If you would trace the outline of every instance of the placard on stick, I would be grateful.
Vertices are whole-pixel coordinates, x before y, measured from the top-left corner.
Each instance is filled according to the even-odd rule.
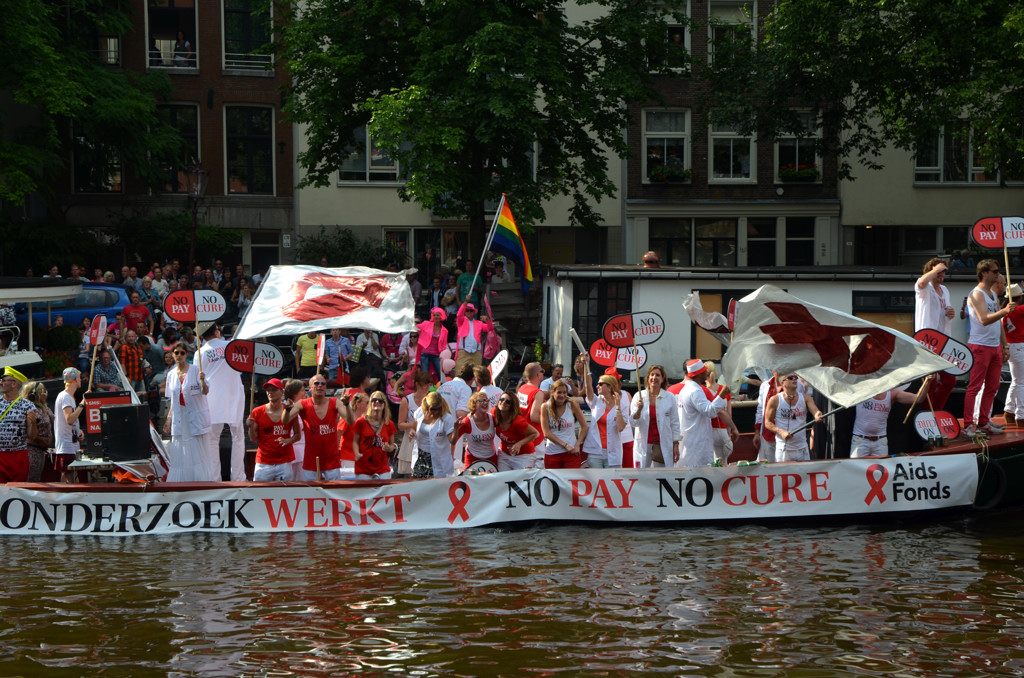
[[[210,290],[181,290],[167,295],[164,306],[164,313],[174,321],[185,323],[195,323],[205,321],[215,321],[219,319],[226,313],[227,307],[224,297],[218,292]]]
[[[278,374],[284,367],[285,362],[282,351],[276,346],[270,343],[236,339],[229,342],[225,348],[225,360],[230,367],[240,372],[265,376],[272,376]]]

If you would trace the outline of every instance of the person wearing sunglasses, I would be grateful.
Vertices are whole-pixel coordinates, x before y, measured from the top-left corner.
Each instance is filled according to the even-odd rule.
[[[219,458],[213,457],[210,451],[217,448],[209,443],[207,438],[211,430],[210,416],[207,398],[209,387],[205,380],[205,373],[196,365],[189,364],[188,358],[192,353],[184,342],[179,341],[173,345],[171,351],[175,364],[166,377],[165,390],[170,406],[170,415],[164,426],[164,433],[171,436],[168,452],[170,467],[167,478],[167,482],[220,481]]]
[[[353,436],[353,450],[355,458],[354,470],[356,479],[391,479],[391,469],[388,463],[388,454],[397,450],[397,428],[391,420],[386,395],[381,391],[374,391],[370,397],[369,411],[355,422]]]
[[[517,394],[504,393],[498,400],[498,405],[492,413],[495,426],[495,434],[500,442],[500,448],[498,454],[498,470],[503,471],[530,468],[534,463],[535,448],[534,441],[541,436],[521,412]]]
[[[338,425],[340,416],[336,399],[327,396],[327,379],[322,375],[316,374],[309,381],[312,397],[295,400],[289,409],[286,420],[297,417],[301,420],[305,441],[305,447],[301,470],[301,478],[305,481],[328,481],[341,479],[340,439]]]
[[[456,438],[465,437],[466,447],[464,465],[467,469],[477,462],[488,462],[493,464],[496,460],[495,435],[495,428],[493,418],[490,411],[491,407],[487,393],[482,390],[471,395],[469,402],[469,415],[461,420],[456,431]],[[486,372],[486,368],[475,368],[480,369]]]
[[[806,429],[796,431],[806,424],[807,413],[812,412],[815,423],[822,420],[822,414],[810,395],[798,389],[798,378],[796,374],[790,373],[781,378],[782,391],[769,398],[764,412],[764,425],[776,435],[774,462],[793,461],[806,461],[810,459]]]
[[[436,392],[426,395],[419,410],[416,414],[416,425],[415,432],[418,455],[413,474],[417,478],[445,478],[455,475],[454,459],[455,426],[453,417],[444,398]]]
[[[1004,354],[1005,337],[1000,320],[1011,313],[1017,305],[1012,301],[1000,309],[1000,301],[994,289],[1000,277],[999,263],[993,259],[983,259],[977,263],[977,285],[968,296],[969,336],[967,344],[975,356],[965,397],[963,418],[964,426],[963,435],[970,438],[981,432],[989,435],[1002,434],[1004,429],[988,419],[1000,382],[1002,363],[1008,356],[1008,347]],[[977,421],[975,417],[976,403],[980,394],[981,398]]]
[[[338,408],[341,415],[338,425],[340,437],[340,468],[344,471],[354,470],[355,458],[353,446],[355,422],[365,415],[369,406],[369,396],[364,392],[350,388],[342,398]]]
[[[258,444],[253,478],[254,482],[289,481],[293,479],[292,463],[296,457],[292,446],[299,438],[300,434],[297,422],[285,422],[286,410],[283,398],[285,385],[280,379],[272,378],[267,381],[263,387],[268,399],[268,403],[254,409],[247,421],[250,439]]]
[[[621,396],[619,380],[607,372],[599,376],[595,392],[588,354],[580,354],[574,364],[574,368],[585,390],[586,398],[591,415],[589,427],[582,448],[590,468],[623,467],[623,444],[627,439],[632,442],[631,431],[626,430],[629,413],[629,401]]]

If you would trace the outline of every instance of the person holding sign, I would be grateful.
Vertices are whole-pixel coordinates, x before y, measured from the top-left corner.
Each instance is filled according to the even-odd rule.
[[[951,303],[949,291],[943,283],[947,272],[947,265],[944,259],[936,257],[928,261],[924,266],[923,273],[915,285],[915,332],[925,329],[932,329],[951,337],[951,322],[956,312]],[[929,395],[932,406],[936,409],[943,409],[956,381],[955,375],[944,372],[940,372],[932,383]]]
[[[968,345],[975,357],[964,403],[964,437],[973,437],[979,430],[992,435],[1004,433],[1004,429],[988,419],[999,383],[1002,363],[1004,358],[1001,348],[1002,338],[1002,326],[999,321],[1011,313],[1017,305],[1012,301],[1001,309],[999,299],[992,289],[1000,274],[999,263],[993,259],[984,259],[977,264],[978,286],[973,289],[968,298],[970,330]],[[979,393],[982,393],[977,422],[975,422],[975,406]]]
[[[209,409],[206,398],[209,388],[205,380],[205,373],[196,365],[190,365],[187,360],[190,352],[184,343],[180,341],[171,348],[176,366],[169,373],[166,380],[166,394],[170,404],[170,416],[164,427],[164,433],[172,436],[168,450],[170,465],[167,482],[215,481],[220,480],[218,459],[211,455],[211,448],[207,439],[211,429]]]

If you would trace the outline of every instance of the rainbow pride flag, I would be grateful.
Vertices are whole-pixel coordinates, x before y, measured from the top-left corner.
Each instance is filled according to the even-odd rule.
[[[524,296],[529,289],[534,279],[527,251],[520,232],[507,201],[503,193],[498,215],[495,221],[491,243],[488,248],[492,251],[506,256],[516,262]]]

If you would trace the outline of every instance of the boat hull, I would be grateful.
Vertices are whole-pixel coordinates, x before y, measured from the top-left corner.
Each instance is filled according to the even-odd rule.
[[[0,534],[78,534],[120,536],[200,531],[234,533],[312,531],[358,532],[398,530],[447,529],[555,521],[625,524],[698,524],[783,520],[864,520],[892,514],[943,514],[973,506],[980,476],[975,454],[961,453],[922,458],[901,457],[679,469],[629,469],[527,470],[441,479],[315,483],[45,484],[11,484],[0,487]]]

